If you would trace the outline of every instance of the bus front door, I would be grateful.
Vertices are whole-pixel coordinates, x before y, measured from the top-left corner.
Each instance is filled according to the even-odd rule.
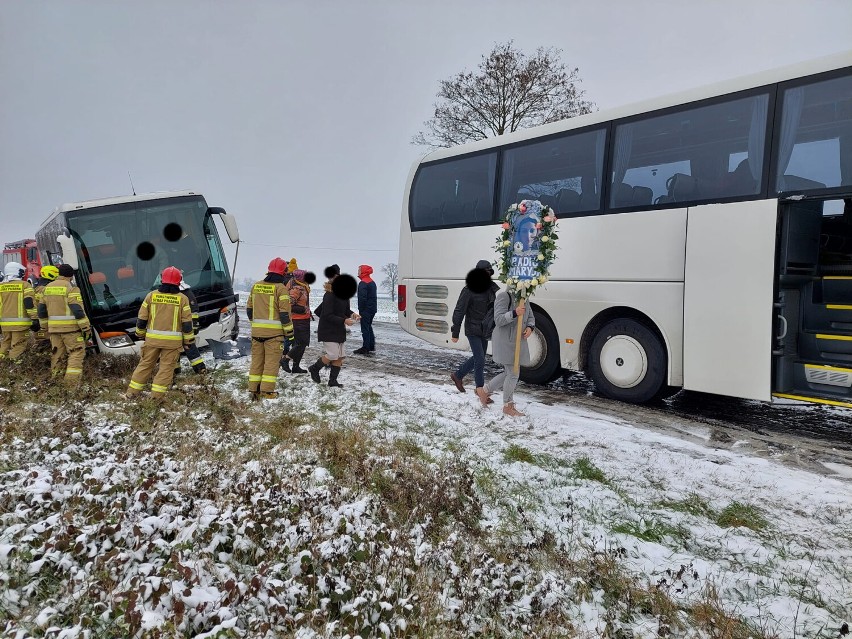
[[[775,277],[776,231],[778,215],[777,200],[695,206],[688,209],[684,283],[684,389],[761,400],[771,400],[771,385],[773,334],[773,301]]]

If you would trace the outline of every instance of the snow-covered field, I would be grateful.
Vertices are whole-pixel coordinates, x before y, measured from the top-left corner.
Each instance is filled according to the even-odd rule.
[[[253,405],[244,398],[248,359],[223,363],[205,380],[185,374],[162,409],[148,401],[130,404],[119,398],[129,370],[102,360],[88,363],[89,384],[71,401],[46,387],[33,377],[0,373],[0,627],[11,637],[193,636],[198,637],[540,637],[838,637],[849,619],[852,596],[852,486],[850,481],[806,472],[736,449],[715,449],[580,408],[539,405],[522,392],[516,397],[527,418],[502,418],[496,404],[487,410],[453,388],[354,366],[342,369],[343,390],[314,385],[307,376],[281,376],[281,398]]]

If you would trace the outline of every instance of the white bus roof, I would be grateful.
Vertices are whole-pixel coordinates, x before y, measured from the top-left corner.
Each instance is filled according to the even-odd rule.
[[[166,198],[198,195],[202,195],[196,191],[166,191],[135,195],[111,197],[72,203],[65,203],[56,208],[53,213],[65,212],[82,209],[100,207],[111,205],[146,201]]]
[[[54,209],[52,213],[48,216],[42,224],[43,226],[59,213],[74,211],[90,208],[94,208],[112,205],[134,202],[141,202],[165,198],[191,196],[200,196],[201,192],[185,190],[183,191],[168,191],[148,193],[126,196],[118,196],[63,204]]]
[[[448,148],[437,149],[424,156],[420,162],[432,161],[510,144],[648,112],[768,85],[852,66],[852,50],[796,64],[756,73],[640,102],[580,116]]]

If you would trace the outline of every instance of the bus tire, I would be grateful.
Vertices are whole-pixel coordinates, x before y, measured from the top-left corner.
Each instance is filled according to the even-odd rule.
[[[538,355],[537,361],[532,362],[529,367],[522,367],[520,373],[520,379],[526,383],[537,384],[545,384],[557,378],[561,373],[560,351],[558,335],[554,324],[546,315],[534,308],[535,328],[533,333],[530,337],[530,356]]]
[[[656,398],[666,390],[667,362],[665,349],[657,335],[645,325],[633,319],[623,318],[610,321],[602,327],[594,337],[589,354],[590,375],[600,393],[610,398],[632,403],[644,403]]]

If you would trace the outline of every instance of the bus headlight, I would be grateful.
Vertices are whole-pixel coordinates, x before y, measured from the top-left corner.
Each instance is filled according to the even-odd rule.
[[[125,333],[110,332],[106,333],[100,333],[99,336],[104,345],[109,348],[115,348],[133,346],[134,343],[131,337]]]
[[[235,313],[236,306],[229,306],[224,308],[220,309],[219,322],[223,323],[228,321]]]

